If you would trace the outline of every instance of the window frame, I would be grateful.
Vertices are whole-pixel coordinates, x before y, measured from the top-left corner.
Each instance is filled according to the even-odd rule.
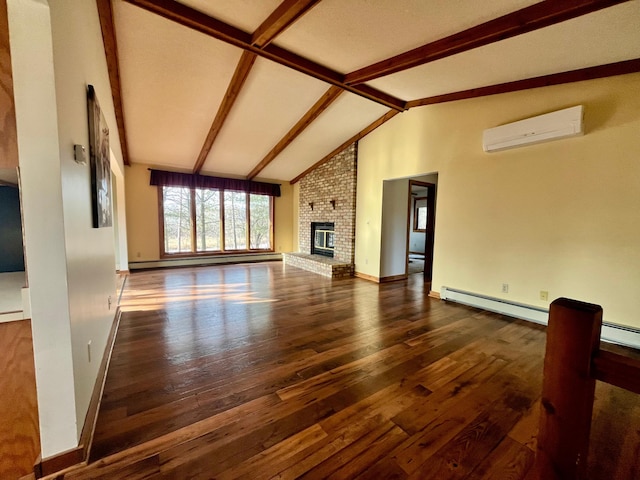
[[[158,186],[158,214],[159,232],[160,258],[212,257],[226,255],[269,253],[274,252],[275,207],[274,197],[270,195],[266,195],[269,199],[269,242],[271,247],[267,249],[263,248],[250,248],[250,232],[251,228],[250,221],[250,192],[237,192],[234,190],[228,190],[237,193],[243,193],[246,198],[246,207],[245,211],[247,225],[245,231],[247,249],[237,250],[225,250],[225,219],[224,196],[225,189],[203,189],[189,188],[190,192],[190,226],[192,250],[189,252],[165,252],[165,245],[164,191],[164,188],[187,188],[185,187],[174,187],[166,185],[164,186]],[[220,240],[221,250],[213,251],[197,251],[196,214],[196,190],[217,190],[220,197]]]
[[[415,197],[414,200],[413,229],[414,232],[426,232],[426,225],[424,229],[418,228],[418,214],[419,208],[423,208],[427,209],[427,197],[426,196],[422,197]],[[425,201],[425,205],[418,206],[418,202],[423,200]],[[428,210],[427,213],[428,215]]]

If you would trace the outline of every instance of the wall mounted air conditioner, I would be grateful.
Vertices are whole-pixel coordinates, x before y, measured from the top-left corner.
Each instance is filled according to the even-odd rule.
[[[583,117],[584,107],[580,105],[561,110],[485,130],[483,134],[483,147],[485,152],[493,152],[526,145],[550,141],[584,134]]]

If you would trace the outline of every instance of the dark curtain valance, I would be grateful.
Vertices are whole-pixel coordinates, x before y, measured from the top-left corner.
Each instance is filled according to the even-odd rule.
[[[279,184],[275,184],[238,179],[234,179],[194,174],[181,173],[150,169],[151,173],[150,185],[155,186],[170,186],[179,187],[198,188],[219,189],[280,197],[281,193]]]

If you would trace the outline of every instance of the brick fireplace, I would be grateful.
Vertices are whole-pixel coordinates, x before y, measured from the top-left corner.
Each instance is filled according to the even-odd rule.
[[[289,253],[285,255],[285,263],[327,275],[326,263],[333,265],[334,274],[329,276],[348,276],[354,273],[355,238],[356,176],[357,168],[357,143],[354,143],[300,180],[299,207],[299,253],[296,258],[292,258]],[[314,256],[310,259],[312,243],[312,223],[324,223],[333,224],[335,233],[334,240],[333,259]],[[312,265],[313,260],[319,262],[317,266]],[[335,274],[336,269],[340,271],[340,275]]]

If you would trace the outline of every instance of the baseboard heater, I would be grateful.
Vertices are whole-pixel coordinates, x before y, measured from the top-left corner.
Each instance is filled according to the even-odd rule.
[[[206,257],[177,258],[134,262],[129,262],[129,270],[153,269],[158,268],[195,266],[228,264],[241,263],[252,263],[268,261],[282,261],[282,253],[269,253],[260,254],[247,254],[225,255]]]
[[[510,302],[505,300],[465,291],[455,289],[448,287],[442,287],[440,294],[442,300],[450,301],[486,310],[529,321],[540,324],[547,325],[549,310],[543,308],[514,302]],[[601,339],[609,342],[640,349],[640,330],[607,322],[603,322],[601,334]]]

